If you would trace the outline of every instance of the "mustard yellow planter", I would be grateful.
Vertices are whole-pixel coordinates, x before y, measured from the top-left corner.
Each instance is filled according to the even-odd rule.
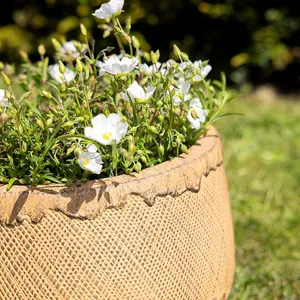
[[[33,187],[15,186],[8,192],[5,185],[0,187],[0,299],[121,299],[172,299],[227,299],[233,282],[235,259],[234,236],[229,195],[223,161],[222,145],[217,131],[212,126],[206,136],[200,139],[190,150],[189,155],[182,155],[171,160],[137,173],[88,182],[82,186],[68,187],[61,185],[52,185]]]

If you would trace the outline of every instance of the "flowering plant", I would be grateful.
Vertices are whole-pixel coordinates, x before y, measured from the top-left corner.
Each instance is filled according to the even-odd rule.
[[[182,152],[187,153],[190,146],[194,144],[201,135],[205,134],[209,125],[224,115],[223,110],[224,105],[234,98],[226,89],[225,75],[223,73],[220,81],[206,79],[212,67],[205,61],[190,61],[188,55],[174,45],[174,53],[177,59],[161,63],[159,50],[148,53],[140,49],[140,43],[130,32],[130,17],[122,27],[118,17],[124,5],[124,0],[111,0],[94,12],[93,16],[104,20],[100,27],[104,30],[103,36],[115,35],[118,44],[119,53],[112,46],[95,53],[95,43],[93,39],[89,39],[86,28],[81,23],[81,32],[86,42],[72,41],[62,43],[52,38],[56,52],[52,65],[43,45],[39,46],[40,61],[32,63],[25,52],[20,52],[24,62],[15,74],[7,73],[8,65],[0,65],[6,88],[0,90],[0,181],[7,184],[9,189],[13,184],[33,185],[55,183],[69,183],[136,172],[177,156]]]

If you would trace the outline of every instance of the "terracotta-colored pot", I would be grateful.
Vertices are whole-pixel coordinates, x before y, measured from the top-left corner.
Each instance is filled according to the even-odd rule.
[[[7,192],[5,184],[0,189],[0,299],[140,299],[227,299],[233,282],[235,262],[234,238],[230,204],[223,162],[222,144],[215,128],[211,127],[206,136],[200,139],[190,150],[189,155],[182,155],[171,160],[137,173],[88,182],[82,186],[68,187],[61,185],[52,185],[33,187],[15,186]]]

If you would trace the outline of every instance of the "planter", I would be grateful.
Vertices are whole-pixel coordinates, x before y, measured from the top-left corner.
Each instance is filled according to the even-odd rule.
[[[142,171],[138,174],[125,175],[87,183],[77,187],[68,187],[61,185],[51,185],[34,187],[14,186],[10,191],[6,191],[6,186],[0,186],[0,299],[226,299],[232,286],[235,262],[234,236],[230,205],[224,168],[221,141],[215,128],[211,127],[206,136],[190,149],[190,153]]]

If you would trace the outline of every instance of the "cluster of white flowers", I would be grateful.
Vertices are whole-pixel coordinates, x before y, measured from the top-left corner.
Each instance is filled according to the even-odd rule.
[[[8,98],[7,100],[5,90],[1,89],[0,90],[0,106],[1,106],[5,109],[7,107],[8,103]]]
[[[158,62],[150,66],[144,63],[140,64],[137,57],[128,57],[124,55],[112,55],[103,61],[97,61],[96,65],[99,69],[99,77],[107,73],[115,76],[122,75],[136,70],[143,74],[149,75],[157,72],[163,75],[172,67],[178,68],[174,75],[175,81],[170,85],[169,90],[165,93],[172,92],[172,99],[174,106],[180,106],[182,102],[190,101],[187,117],[193,129],[199,129],[206,119],[208,112],[202,107],[200,99],[193,97],[189,92],[192,83],[203,80],[211,70],[211,65],[203,65],[202,61],[184,61],[178,64],[177,62],[171,59],[164,63]],[[121,116],[112,112],[107,116],[103,114],[99,114],[92,119],[92,127],[85,127],[84,132],[86,137],[103,145],[111,145],[114,143],[118,144],[126,134],[128,129],[128,122],[122,122]],[[151,86],[143,87],[135,80],[127,89],[120,94],[121,98],[127,101],[134,103],[143,104],[154,94],[156,87]],[[101,172],[103,161],[95,145],[89,145],[86,151],[81,151],[78,160],[79,165],[84,169],[97,174]],[[124,0],[110,0],[109,2],[101,5],[99,9],[94,12],[93,16],[102,19],[112,18],[122,11]],[[51,77],[61,83],[73,81],[77,73],[67,67],[62,75],[58,64],[49,65],[49,73]],[[80,54],[71,40],[63,44],[60,49],[61,54],[71,55],[75,60]],[[0,89],[0,104],[4,105],[5,100],[3,92]],[[191,74],[191,68],[197,69],[197,74]]]

